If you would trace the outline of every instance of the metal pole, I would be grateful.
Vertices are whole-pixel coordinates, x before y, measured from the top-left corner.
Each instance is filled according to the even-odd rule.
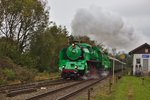
[[[142,85],[144,85],[144,76],[142,79]]]
[[[113,85],[114,83],[114,77],[115,79],[114,72],[115,64],[115,60],[113,60]]]
[[[122,65],[122,76],[123,74],[123,63]]]
[[[109,93],[111,93],[111,87],[112,83],[111,82],[111,78],[109,78]]]

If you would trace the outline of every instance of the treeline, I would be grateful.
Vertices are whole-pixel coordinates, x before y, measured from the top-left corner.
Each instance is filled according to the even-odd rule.
[[[47,6],[46,7],[47,2],[39,0],[0,0],[0,85],[10,83],[10,81],[16,81],[23,82],[34,81],[39,71],[40,72],[54,72],[58,71],[58,55],[61,48],[67,45],[68,41],[68,33],[66,28],[61,26],[56,25],[54,22],[50,22],[49,19],[49,10]]]

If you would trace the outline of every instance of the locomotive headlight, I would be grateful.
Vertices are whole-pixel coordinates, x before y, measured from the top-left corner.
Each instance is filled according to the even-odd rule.
[[[75,46],[74,42],[72,45],[73,49]]]
[[[78,66],[75,66],[75,69],[78,69]]]
[[[65,66],[62,66],[62,69],[65,69]]]

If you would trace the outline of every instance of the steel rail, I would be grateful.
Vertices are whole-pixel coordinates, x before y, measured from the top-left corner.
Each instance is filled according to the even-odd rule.
[[[83,80],[85,81],[81,81],[77,83],[67,86],[60,88],[55,90],[49,91],[45,93],[40,94],[27,99],[25,100],[36,100],[40,98],[45,97],[49,95],[51,95],[57,92],[61,91],[65,89],[67,89],[74,86],[78,85],[85,82],[90,81],[88,80]]]
[[[0,93],[4,93],[15,90],[20,90],[20,87],[22,90],[22,88],[26,89],[28,87],[38,87],[45,86],[49,84],[50,85],[54,84],[55,86],[55,82],[57,84],[59,84],[60,81],[64,81],[61,79],[57,80],[52,80],[54,81],[50,80],[38,81],[37,82],[22,84],[17,84],[2,86],[0,88]]]
[[[65,95],[66,96],[63,96],[57,99],[58,100],[65,100],[70,97],[75,95],[84,90],[94,85],[107,78],[106,76],[105,78],[103,78],[99,80],[98,80],[95,82],[88,85],[77,90]]]
[[[12,97],[23,93],[29,93],[37,91],[37,88],[45,86],[52,86],[62,84],[68,83],[68,82],[68,81],[60,81],[61,82],[51,83],[46,83],[38,85],[35,85],[27,87],[22,87],[21,89],[21,87],[17,89],[13,89],[6,92],[8,93],[6,94],[8,97]],[[73,81],[69,81],[69,82],[71,82]]]

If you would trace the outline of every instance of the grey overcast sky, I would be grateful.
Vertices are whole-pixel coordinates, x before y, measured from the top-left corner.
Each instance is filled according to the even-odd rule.
[[[128,30],[131,30],[131,28],[125,29],[125,28],[119,30],[119,32],[121,31],[123,35],[122,36],[130,37],[130,35],[134,35],[136,37],[136,35],[139,37],[143,37],[142,40],[137,41],[141,38],[138,38],[134,41],[134,39],[126,39],[119,45],[120,42],[117,43],[115,40],[110,41],[106,41],[106,46],[107,45],[121,49],[123,49],[127,47],[129,47],[126,49],[130,50],[134,48],[140,44],[142,44],[145,42],[149,43],[150,42],[148,38],[150,37],[150,0],[48,0],[48,6],[50,6],[50,19],[58,24],[65,26],[66,26],[70,33],[76,32],[80,32],[76,34],[81,34],[79,33],[84,31],[77,27],[80,26],[81,28],[85,26],[81,26],[81,22],[79,22],[80,18],[84,16],[81,15],[84,13],[85,19],[83,18],[86,22],[86,15],[89,16],[94,16],[95,20],[91,19],[90,20],[96,21],[96,17],[101,18],[101,16],[105,16],[110,14],[115,20],[111,20],[110,21],[111,17],[106,18],[102,18],[107,22],[111,21],[114,24],[119,21],[124,24],[127,24],[122,27],[131,27],[132,27],[134,31],[135,32],[131,33],[128,31],[130,33],[124,34],[123,34],[122,30],[126,30],[125,33]],[[84,28],[86,32],[91,32],[92,29],[93,28],[89,28],[90,26],[87,26],[88,28],[88,31]],[[102,33],[110,33],[106,31],[105,30],[101,32],[101,30],[98,30]],[[95,22],[98,25],[103,23],[101,22]],[[94,36],[89,33],[88,36],[94,37]],[[106,24],[107,26],[112,28],[113,24],[112,26]],[[121,27],[122,24],[116,24],[120,27]],[[95,37],[96,38],[93,38],[98,40],[102,38],[99,38]],[[129,44],[132,40],[134,42],[129,45]],[[97,12],[94,10],[100,10],[98,9],[102,10]],[[101,34],[102,35],[95,35],[98,36],[106,36]],[[113,42],[117,45],[115,45],[109,42]],[[116,21],[117,18],[122,20],[124,21],[117,20]],[[100,27],[104,27],[102,24]],[[122,44],[123,45],[126,46],[123,48]],[[113,35],[108,34],[111,36],[109,37],[113,36]],[[115,37],[113,38],[117,38],[119,37]],[[130,42],[126,42],[129,41],[131,41]],[[138,41],[138,43],[134,43],[137,42]],[[105,45],[105,42],[103,42],[104,43]],[[90,29],[91,29],[90,31],[89,30]],[[118,48],[117,46],[118,44]]]

